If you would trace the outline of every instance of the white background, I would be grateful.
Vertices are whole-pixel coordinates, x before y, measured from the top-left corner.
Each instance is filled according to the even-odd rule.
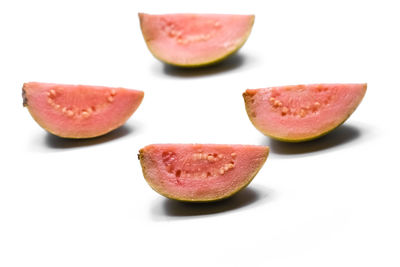
[[[398,1],[311,1],[232,1],[203,0],[199,1],[9,1],[0,2],[0,88],[1,92],[0,235],[0,266],[237,266],[400,266],[399,121],[400,21]],[[248,188],[227,201],[203,205],[181,204],[161,197],[145,183],[136,154],[141,147],[153,143],[234,143],[268,145],[271,152],[266,164]],[[321,82],[368,82],[367,94],[358,109],[344,125],[324,138],[304,144],[285,144],[272,141],[257,131],[247,118],[241,94],[245,89],[281,85]],[[21,87],[27,81],[120,86],[146,91],[142,104],[125,126],[103,137],[79,141],[65,140],[52,136],[39,127],[22,106]],[[220,65],[201,70],[181,70],[166,66],[154,59],[145,46],[139,27],[137,12],[160,13],[189,12],[255,14],[256,18],[252,34],[238,54]]]

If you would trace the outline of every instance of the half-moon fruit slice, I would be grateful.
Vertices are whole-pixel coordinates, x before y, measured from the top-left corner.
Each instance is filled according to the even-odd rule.
[[[205,202],[223,199],[231,196],[248,185],[256,175],[266,160],[269,152],[269,148],[264,146],[246,145],[190,144],[154,144],[142,148],[139,152],[139,157],[145,179],[154,190],[165,197],[182,201],[199,202]]]
[[[255,127],[264,134],[281,141],[296,142],[310,140],[325,135],[342,124],[355,110],[362,100],[366,92],[367,84],[312,84],[308,85],[300,85],[273,87],[258,89],[248,89],[243,95],[248,116]]]
[[[149,49],[154,56],[165,63],[183,67],[196,67],[206,65],[220,61],[237,51],[246,41],[251,31],[254,21],[254,15],[205,14],[173,14],[155,15],[139,13],[140,24],[143,36]]]
[[[30,82],[23,85],[23,105],[27,107],[34,120],[43,128],[53,134],[61,137],[70,138],[89,138],[103,135],[123,125],[126,121],[136,110],[142,101],[144,94],[142,91],[119,88],[115,88],[100,86],[76,85],[71,85],[47,83]]]

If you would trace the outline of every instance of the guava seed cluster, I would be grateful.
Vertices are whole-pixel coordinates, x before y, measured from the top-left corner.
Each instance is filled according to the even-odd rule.
[[[162,159],[164,166],[168,173],[175,175],[178,178],[201,178],[214,177],[219,175],[223,175],[231,170],[235,168],[236,162],[236,153],[231,153],[230,155],[226,155],[221,153],[208,153],[201,151],[187,155],[182,156],[178,158],[177,154],[171,151],[164,151],[162,154]]]
[[[93,105],[84,107],[78,106],[72,103],[68,105],[64,105],[61,103],[66,102],[63,98],[63,93],[54,88],[47,91],[46,96],[47,94],[47,102],[51,107],[67,117],[80,118],[89,118],[92,114],[100,111],[112,103],[113,103],[115,97],[117,93],[115,89],[108,90],[104,95],[104,99],[103,103]]]
[[[211,20],[207,22],[208,26],[208,33],[186,33],[184,28],[173,22],[173,21],[166,18],[162,18],[161,21],[162,23],[161,28],[169,38],[174,39],[176,43],[186,45],[193,43],[206,41],[213,37],[221,27],[221,23],[217,20]]]

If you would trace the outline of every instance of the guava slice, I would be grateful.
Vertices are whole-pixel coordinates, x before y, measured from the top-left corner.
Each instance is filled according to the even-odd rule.
[[[100,86],[76,85],[71,85],[48,83],[30,82],[24,84],[22,89],[23,101],[23,105],[27,108],[34,119],[42,128],[55,135],[66,138],[90,138],[106,134],[124,124],[129,117],[133,114],[140,104],[144,95],[142,91]]]
[[[194,144],[152,144],[141,149],[138,156],[142,167],[144,177],[148,183],[155,191],[164,196],[176,200],[194,202],[205,202],[223,199],[233,195],[248,185],[256,175],[266,160],[269,152],[269,148],[264,146],[246,145]]]
[[[331,131],[343,123],[355,110],[362,100],[366,92],[367,84],[312,84],[308,85],[296,85],[264,88],[260,89],[248,89],[243,95],[248,116],[255,127],[264,134],[271,137],[282,141],[295,142],[310,140],[324,135]]]
[[[166,63],[183,67],[196,67],[206,65],[217,62],[227,57],[237,51],[246,41],[251,31],[254,21],[255,15],[206,14],[173,14],[155,15],[139,13],[140,24],[143,36],[148,47],[152,54],[158,59]]]

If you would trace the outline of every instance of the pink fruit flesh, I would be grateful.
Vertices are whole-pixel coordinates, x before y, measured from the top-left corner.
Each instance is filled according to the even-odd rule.
[[[191,201],[198,202],[219,200],[230,196],[237,192],[249,184],[265,162],[269,151],[268,147],[247,145],[215,145],[193,144],[161,144],[157,145],[150,145],[140,150],[139,157],[142,167],[144,176],[146,180],[153,189],[166,197],[183,201]]]
[[[60,137],[73,138],[87,138],[99,136],[107,133],[122,125],[130,117],[140,104],[144,95],[142,91],[123,89],[125,88],[113,88],[100,86],[70,85],[30,82],[24,84],[23,89],[24,106],[27,106],[33,118],[46,130]]]
[[[249,89],[243,94],[248,115],[255,127],[263,133],[279,140],[295,142],[313,139],[329,132],[344,122],[353,112],[357,107],[365,95],[367,84],[313,84],[311,85],[302,85],[273,87],[261,89]]]
[[[149,49],[155,57],[167,63],[180,66],[197,66],[209,64],[220,60],[237,51],[246,41],[251,31],[254,20],[254,15],[188,14],[176,14],[154,15],[139,13],[139,17],[142,31],[144,38]]]

